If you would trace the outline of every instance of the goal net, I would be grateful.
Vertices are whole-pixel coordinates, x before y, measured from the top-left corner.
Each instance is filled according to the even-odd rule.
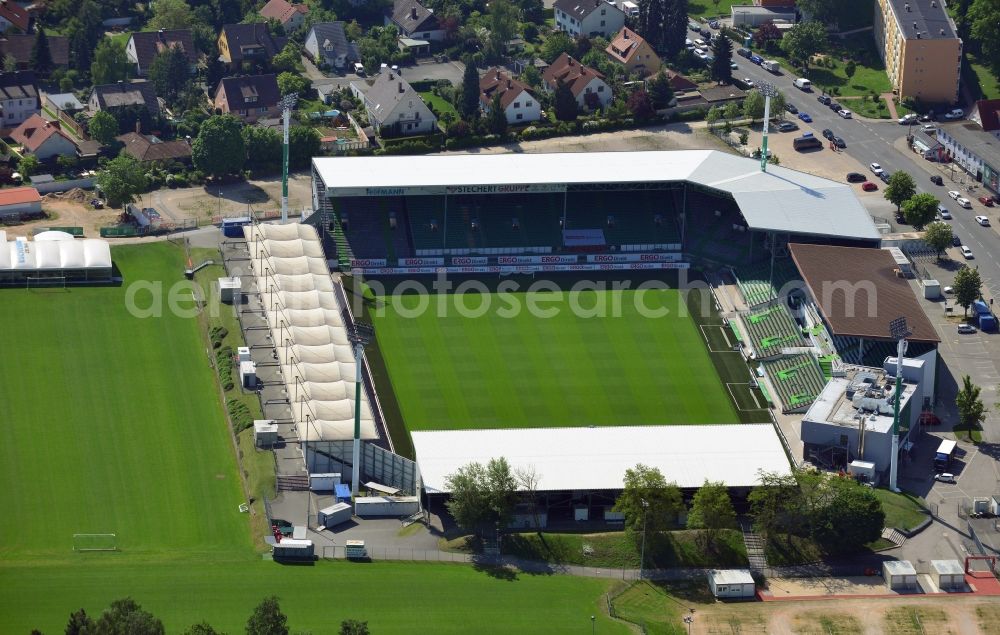
[[[112,533],[104,534],[73,534],[73,550],[78,552],[99,551],[118,551],[118,546],[116,534]]]
[[[31,289],[66,289],[66,276],[29,276],[25,278],[26,288]]]

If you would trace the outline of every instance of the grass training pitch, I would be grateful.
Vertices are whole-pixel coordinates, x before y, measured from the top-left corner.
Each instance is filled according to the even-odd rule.
[[[679,290],[631,290],[582,291],[575,304],[585,310],[575,312],[569,294],[536,294],[539,306],[555,315],[542,318],[527,309],[527,293],[435,296],[399,295],[368,312],[376,327],[377,342],[407,430],[610,425],[705,424],[740,421],[693,318],[679,311],[685,302]],[[603,305],[606,317],[588,317],[586,311]],[[667,308],[667,314],[654,318],[649,312]],[[504,313],[505,308],[516,302],[521,310]],[[417,311],[422,301],[430,304],[426,311]],[[437,310],[439,300],[447,306],[444,312]],[[481,313],[483,302],[489,302],[489,309]],[[468,311],[456,311],[456,301]]]
[[[74,533],[116,533],[119,548],[128,553],[163,554],[229,551],[249,554],[251,545],[246,519],[236,508],[244,501],[230,438],[197,317],[177,317],[168,307],[167,294],[172,284],[183,279],[183,250],[168,243],[116,247],[111,254],[126,280],[125,285],[47,290],[1,289],[0,330],[6,333],[0,365],[0,401],[4,409],[5,438],[0,451],[0,477],[7,485],[0,494],[0,560],[71,558]],[[139,281],[161,284],[163,311],[161,317],[136,318],[126,308],[128,284]],[[136,294],[137,304],[148,307],[152,296],[148,291]],[[190,307],[190,292],[181,294],[180,307]]]

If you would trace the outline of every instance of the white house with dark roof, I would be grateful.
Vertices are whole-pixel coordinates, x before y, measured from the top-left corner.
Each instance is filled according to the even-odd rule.
[[[625,25],[625,13],[615,5],[601,0],[556,0],[553,8],[556,28],[565,32],[574,37],[594,37],[599,35],[608,38],[614,35]]]
[[[356,43],[348,41],[345,31],[343,22],[323,22],[314,24],[307,35],[304,46],[305,53],[315,64],[341,69],[355,62],[360,61],[360,55]]]
[[[581,110],[591,110],[597,108],[602,108],[610,102],[613,96],[611,88],[606,82],[603,74],[585,65],[566,53],[562,53],[545,71],[542,76],[544,87],[551,92],[555,92],[560,83],[567,85],[577,102],[578,106]]]
[[[110,110],[132,106],[145,106],[151,115],[156,115],[160,113],[159,104],[152,82],[143,80],[132,82],[121,82],[95,86],[88,101],[88,110],[92,113],[102,110]]]
[[[382,136],[408,136],[426,134],[436,131],[436,117],[409,83],[396,73],[387,71],[378,75],[372,85],[364,90],[363,98],[370,125]]]
[[[198,59],[198,52],[194,42],[192,33],[190,29],[170,30],[161,30],[157,31],[139,32],[132,33],[126,45],[126,56],[131,63],[135,65],[137,76],[145,76],[148,72],[150,66],[158,54],[169,49],[178,48],[183,51],[188,61],[190,74],[195,72]]]
[[[446,33],[432,9],[425,7],[416,0],[395,0],[393,5],[385,20],[385,24],[396,26],[401,37],[420,40],[435,41],[441,41],[445,39]]]
[[[0,128],[11,128],[16,127],[33,115],[40,113],[40,104],[35,74],[30,71],[0,72],[0,116],[2,120]]]

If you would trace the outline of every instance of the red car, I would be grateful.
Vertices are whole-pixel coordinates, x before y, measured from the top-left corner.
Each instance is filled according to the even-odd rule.
[[[993,199],[991,197],[983,196],[978,198],[979,202],[988,207],[993,207],[994,205]]]
[[[876,191],[879,189],[875,183],[867,181],[861,185],[864,192],[869,192]]]

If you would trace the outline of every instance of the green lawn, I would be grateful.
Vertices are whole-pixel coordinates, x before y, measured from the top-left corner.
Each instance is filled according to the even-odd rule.
[[[11,561],[70,558],[73,533],[116,533],[122,553],[172,558],[178,549],[191,556],[209,552],[251,553],[246,518],[236,508],[244,499],[231,443],[197,318],[175,316],[168,308],[167,296],[173,284],[183,279],[183,252],[167,242],[147,245],[116,247],[111,254],[127,283],[119,287],[78,287],[62,290],[1,289],[0,330],[6,333],[0,365],[0,401],[3,405],[5,436],[0,453],[0,477],[6,485],[0,495],[0,559]],[[159,286],[156,297],[164,301],[161,317],[135,318],[126,307],[131,284]],[[154,294],[143,290],[134,295],[137,306],[148,307]],[[189,307],[190,291],[179,293],[180,307]]]
[[[912,529],[925,520],[929,516],[926,512],[926,504],[923,499],[904,492],[898,494],[885,489],[875,489],[874,492],[877,498],[881,501],[886,517],[884,526],[892,528]]]
[[[613,597],[612,602],[617,617],[641,626],[648,635],[683,635],[688,632],[682,618],[696,609],[687,610],[692,603],[711,604],[715,601],[708,592],[707,585],[700,581],[689,583],[660,583],[648,581],[636,582],[624,591]]]
[[[421,97],[428,105],[432,107],[439,117],[442,113],[450,112],[458,119],[459,119],[457,111],[451,103],[430,91],[418,93]]]
[[[720,0],[716,2],[715,0],[689,0],[688,5],[688,14],[693,17],[707,17],[729,16],[731,13],[731,5],[750,4],[741,0]]]
[[[980,63],[971,54],[967,56],[967,62],[963,67],[963,81],[969,84],[972,92],[978,99],[996,99],[1000,98],[1000,79],[985,65]]]
[[[584,291],[571,298],[569,293],[506,293],[478,295],[390,296],[382,307],[371,311],[379,345],[404,422],[409,430],[600,425],[691,424],[726,423],[739,420],[694,321],[679,311],[684,299],[676,289],[640,293],[635,291]],[[604,306],[608,317],[574,316],[574,305],[588,311]],[[670,311],[663,317],[644,317],[641,307]],[[537,303],[538,311],[529,311],[530,303]],[[415,311],[425,301],[428,310]],[[488,301],[487,312],[478,310]],[[540,311],[555,313],[546,318]],[[516,303],[520,310],[509,310]]]
[[[628,627],[607,617],[604,595],[613,583],[609,580],[564,576],[496,574],[464,565],[378,562],[359,564],[321,562],[313,566],[284,566],[268,561],[213,562],[195,561],[149,564],[116,563],[113,557],[96,556],[68,566],[13,565],[0,568],[0,633],[27,633],[36,627],[46,633],[62,633],[69,613],[81,607],[96,615],[114,599],[129,595],[163,621],[168,633],[176,633],[205,619],[221,632],[241,633],[254,606],[266,595],[278,595],[292,633],[331,633],[347,618],[367,620],[372,632],[382,635],[394,633],[591,633],[591,615],[596,616],[595,631],[605,634],[628,634]]]

